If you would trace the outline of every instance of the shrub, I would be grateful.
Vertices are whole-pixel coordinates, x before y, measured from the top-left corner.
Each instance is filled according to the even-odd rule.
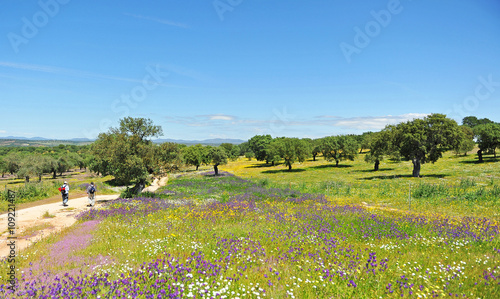
[[[269,186],[270,182],[268,178],[263,178],[265,179],[261,179],[258,181],[258,185],[262,187],[266,187]]]
[[[460,184],[460,188],[462,188],[464,189],[476,186],[476,182],[474,180],[467,178],[465,179],[461,179]]]
[[[246,151],[245,156],[249,161],[253,159],[255,156],[256,155],[252,152],[247,152]]]
[[[500,186],[495,185],[490,192],[490,194],[494,197],[500,197]]]
[[[136,188],[131,188],[127,187],[124,191],[121,192],[120,197],[123,198],[132,198],[137,196],[138,194],[138,192]]]
[[[12,190],[15,192],[16,200],[17,203],[22,203],[35,201],[41,199],[55,195],[59,193],[58,189],[63,183],[59,181],[53,181],[49,183],[43,182],[33,182],[27,183],[22,186]],[[7,189],[6,189],[0,193],[0,200],[5,201],[8,199]]]
[[[448,192],[447,188],[441,185],[437,184],[430,184],[422,183],[412,191],[412,196],[416,198],[432,198],[442,196],[446,196]]]

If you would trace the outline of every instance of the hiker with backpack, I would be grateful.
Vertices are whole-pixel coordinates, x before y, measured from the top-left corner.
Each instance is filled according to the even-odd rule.
[[[59,189],[59,190],[61,193],[62,194],[63,206],[68,206],[67,201],[68,203],[69,195],[69,186],[67,182],[68,181],[64,181],[64,183]]]
[[[87,191],[89,201],[89,205],[86,205],[91,207],[94,206],[95,200],[95,196],[96,190],[95,186],[93,182],[90,182],[92,183],[88,186]]]

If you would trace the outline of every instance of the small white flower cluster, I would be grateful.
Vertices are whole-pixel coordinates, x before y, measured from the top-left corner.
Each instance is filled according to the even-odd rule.
[[[209,285],[208,281],[201,278],[193,280],[192,282],[186,285],[183,283],[174,283],[174,286],[178,286],[186,295],[187,298],[200,297],[198,296],[220,298],[231,298],[252,297],[261,298],[266,296],[265,290],[260,287],[258,283],[254,285],[252,282],[249,286],[241,285],[235,291],[234,287],[231,287],[232,283],[230,280],[225,279],[221,276],[215,285]]]

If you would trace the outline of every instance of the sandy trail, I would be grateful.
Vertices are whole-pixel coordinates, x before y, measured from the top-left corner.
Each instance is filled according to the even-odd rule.
[[[15,240],[17,253],[21,250],[25,249],[33,243],[40,240],[50,234],[59,232],[64,228],[70,226],[76,222],[75,216],[81,212],[87,210],[89,202],[87,197],[71,198],[71,194],[68,202],[68,206],[64,207],[61,202],[42,205],[28,208],[16,211],[15,220],[16,225],[15,236],[18,238]],[[9,253],[10,249],[7,245],[7,237],[9,236],[8,227],[8,213],[0,215],[0,231],[2,231],[0,245],[0,258],[6,257]],[[111,195],[102,195],[96,194],[96,203],[94,208],[99,206],[108,201],[118,198],[119,194]],[[47,213],[52,217],[43,217]]]
[[[64,228],[70,226],[76,222],[75,216],[82,212],[91,208],[86,206],[89,202],[87,197],[71,198],[71,192],[67,208],[60,202],[40,205],[16,211],[15,219],[16,227],[15,233],[16,239],[16,247],[17,253],[50,234],[59,232]],[[0,258],[8,256],[10,249],[7,245],[9,240],[6,238],[9,236],[8,225],[8,213],[0,215],[0,230],[1,234],[0,247]],[[168,176],[154,179],[153,184],[142,191],[154,192],[161,187],[166,185],[168,181]],[[110,200],[116,199],[120,195],[100,195],[96,194],[96,203],[95,208]],[[51,217],[43,217],[48,213]]]
[[[165,186],[168,181],[168,176],[166,176],[159,179],[157,178],[154,179],[152,184],[149,186],[145,188],[144,188],[142,192],[154,192],[158,189],[163,186]]]

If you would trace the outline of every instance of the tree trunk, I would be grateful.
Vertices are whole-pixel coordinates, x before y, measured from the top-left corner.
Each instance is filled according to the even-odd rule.
[[[25,178],[26,183],[29,183],[30,178],[31,177],[27,176]]]
[[[56,175],[56,170],[54,170],[53,173],[53,177],[51,178],[56,179],[57,173]]]
[[[483,162],[482,151],[480,148],[477,152],[479,158],[479,162],[482,163]]]
[[[292,166],[290,162],[288,165],[288,168],[289,166],[288,171],[291,171],[292,170]]]
[[[315,160],[316,156],[317,155],[313,155],[313,161],[317,161]]]
[[[416,158],[415,157],[412,161],[414,167],[413,170],[413,177],[420,177],[420,173],[421,165],[420,159]]]
[[[139,182],[138,181],[134,187],[134,193],[138,195],[139,194],[144,190],[146,184],[145,180],[142,180],[142,178]]]
[[[43,181],[42,180],[42,175],[39,175],[39,182]]]
[[[336,166],[337,168],[339,164],[339,160],[335,160],[336,162]]]
[[[218,164],[215,164],[214,167],[215,176],[218,176]]]
[[[271,165],[274,166],[275,166],[275,160],[274,162],[273,160]]]
[[[379,160],[375,160],[374,169],[374,171],[378,171],[379,170],[379,166],[380,162]]]
[[[196,165],[196,171],[198,171],[199,165]]]

